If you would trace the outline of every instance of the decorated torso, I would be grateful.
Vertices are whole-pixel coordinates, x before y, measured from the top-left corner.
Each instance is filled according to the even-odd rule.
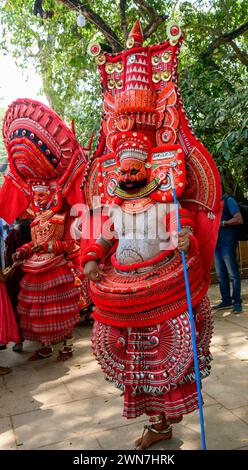
[[[57,266],[65,262],[65,255],[77,249],[76,243],[66,231],[66,223],[68,216],[68,212],[62,206],[62,200],[58,190],[56,181],[36,181],[32,180],[29,184],[30,188],[30,205],[35,215],[33,222],[31,224],[31,242],[24,245],[17,250],[23,254],[21,256],[25,258],[23,265],[24,271],[38,272],[48,270],[52,267]]]
[[[48,210],[38,214],[34,220],[31,225],[31,232],[32,240],[35,245],[41,244],[45,242],[60,240],[62,239],[64,231],[65,219],[65,213],[54,214],[52,210]]]
[[[118,244],[116,252],[116,259],[121,264],[131,264],[151,259],[159,255],[162,249],[168,248],[168,236],[166,232],[166,228],[163,222],[166,213],[166,209],[165,205],[160,205],[155,201],[148,197],[135,201],[124,201],[121,206],[110,207],[109,211],[109,215],[114,225],[115,231],[118,237]]]
[[[61,214],[56,214],[51,210],[47,210],[37,215],[35,219],[31,225],[31,229],[32,245],[34,246],[47,245],[49,242],[52,243],[56,241],[62,240],[64,232],[65,226],[65,213]],[[37,267],[38,271],[41,267],[49,269],[52,261],[54,266],[54,259],[59,257],[61,259],[63,255],[59,255],[53,252],[47,253],[31,253],[29,258],[25,261],[23,266],[24,270],[28,270],[30,267],[34,269]],[[57,263],[59,260],[57,258]]]

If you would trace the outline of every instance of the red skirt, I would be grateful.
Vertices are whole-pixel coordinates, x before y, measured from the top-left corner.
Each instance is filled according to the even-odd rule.
[[[134,418],[143,414],[152,415],[164,412],[167,418],[174,418],[189,413],[198,408],[198,404],[193,361],[193,352],[189,316],[186,310],[184,313],[177,316],[160,324],[141,328],[133,327],[128,329],[105,324],[95,321],[92,333],[92,343],[93,351],[106,376],[107,380],[111,381],[124,392],[124,406],[123,417]],[[208,376],[210,372],[210,362],[211,358],[209,347],[213,329],[213,321],[208,298],[206,296],[194,309],[194,313],[197,341],[199,366],[201,378]]]
[[[74,284],[74,277],[66,262],[49,270],[41,273],[26,273],[21,281],[18,299],[19,300],[17,310],[20,317],[20,326],[23,338],[27,340],[38,341],[43,344],[50,344],[58,342],[63,339],[66,334],[70,334],[76,323],[80,320],[78,303],[79,299],[79,292],[77,288]]]
[[[18,328],[16,321],[15,315],[13,311],[12,306],[8,297],[4,283],[0,281],[0,342],[6,345],[11,341],[15,342],[19,342],[20,340]]]

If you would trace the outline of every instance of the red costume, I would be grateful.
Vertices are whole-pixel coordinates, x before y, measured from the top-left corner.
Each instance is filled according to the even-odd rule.
[[[1,273],[0,274],[0,343],[7,345],[11,341],[17,342],[20,341],[19,333],[18,328],[12,306],[8,297]]]
[[[181,256],[177,248],[166,236],[175,226],[175,215],[170,205],[173,201],[170,174],[172,169],[180,208],[181,225],[189,234],[190,245],[186,256],[196,328],[200,371],[202,378],[210,374],[210,356],[209,347],[213,325],[207,293],[210,278],[209,274],[218,231],[221,208],[221,193],[220,178],[213,159],[205,148],[193,134],[183,106],[177,76],[177,62],[182,36],[179,26],[170,23],[167,28],[169,39],[158,45],[144,47],[140,24],[136,22],[127,42],[128,49],[122,53],[112,55],[102,52],[98,44],[91,45],[91,53],[96,56],[103,84],[103,116],[100,140],[85,187],[86,200],[90,208],[94,208],[95,197],[108,207],[108,215],[118,240],[114,243],[109,241],[105,231],[97,241],[84,249],[82,261],[86,268],[91,260],[102,264],[103,275],[96,274],[95,282],[91,282],[91,293],[96,309],[94,313],[95,323],[92,337],[93,351],[107,378],[124,391],[124,417],[133,418],[145,413],[156,421],[155,415],[161,413],[168,420],[175,421],[198,407],[189,319]],[[159,236],[150,236],[149,231],[158,224],[160,232]],[[108,257],[107,242],[113,247]],[[151,217],[148,222],[142,223],[142,218]],[[161,215],[152,214],[156,207]],[[134,221],[134,226],[128,225],[132,217]],[[167,243],[166,248],[161,248],[163,243]]]
[[[63,352],[72,352],[71,330],[79,320],[80,296],[82,302],[82,283],[79,278],[80,274],[78,258],[79,248],[71,232],[71,226],[73,219],[70,215],[70,206],[81,201],[80,189],[76,190],[86,165],[86,157],[74,135],[54,112],[39,102],[23,99],[19,99],[10,106],[4,119],[3,134],[9,157],[10,168],[0,195],[0,208],[1,216],[10,223],[28,207],[33,210],[34,219],[31,225],[31,241],[16,250],[15,260],[23,260],[23,270],[25,274],[21,282],[17,310],[20,317],[20,327],[23,339],[38,341],[43,344],[43,351],[39,349],[40,357],[50,355],[52,344],[65,338]],[[3,205],[7,199],[8,209]],[[8,199],[11,193],[14,202]]]

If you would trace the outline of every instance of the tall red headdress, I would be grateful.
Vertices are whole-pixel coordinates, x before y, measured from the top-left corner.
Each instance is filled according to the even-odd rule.
[[[172,193],[169,178],[169,168],[173,169],[178,196],[182,202],[195,210],[200,209],[209,213],[215,213],[220,207],[221,188],[219,175],[214,162],[210,154],[195,136],[184,108],[178,82],[177,66],[179,51],[183,38],[182,32],[179,26],[172,22],[168,24],[167,31],[168,39],[160,44],[149,46],[143,46],[143,36],[140,23],[137,19],[130,33],[127,42],[128,49],[118,54],[109,54],[102,51],[99,45],[91,44],[90,53],[95,56],[100,72],[104,91],[103,98],[103,115],[101,133],[98,148],[95,154],[95,160],[90,173],[91,183],[86,189],[87,200],[90,206],[93,195],[98,195],[103,202],[111,202],[114,195],[112,190],[113,184],[117,179],[119,160],[116,151],[116,140],[121,133],[123,139],[131,133],[141,133],[154,144],[150,149],[146,162],[149,172],[150,181],[165,175],[165,179],[151,196],[160,201],[172,201]],[[105,191],[102,190],[103,179],[105,183]]]
[[[59,117],[55,112],[40,102],[28,99],[17,99],[8,107],[3,123],[3,138],[8,153],[9,169],[5,182],[0,191],[0,216],[5,219],[8,223],[12,223],[30,204],[30,185],[33,180],[39,181],[53,181],[56,186],[61,198],[67,198],[70,205],[81,201],[80,182],[82,175],[87,163],[87,157],[77,141],[74,134]]]

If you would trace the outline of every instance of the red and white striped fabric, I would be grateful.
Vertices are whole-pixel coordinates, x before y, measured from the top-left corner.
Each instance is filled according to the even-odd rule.
[[[79,295],[78,290],[74,284],[74,277],[66,262],[48,271],[41,273],[26,273],[22,279],[17,310],[20,317],[20,326],[23,338],[28,340],[41,342],[43,344],[50,344],[61,341],[65,335],[71,332],[77,322],[80,320],[78,303]]]

